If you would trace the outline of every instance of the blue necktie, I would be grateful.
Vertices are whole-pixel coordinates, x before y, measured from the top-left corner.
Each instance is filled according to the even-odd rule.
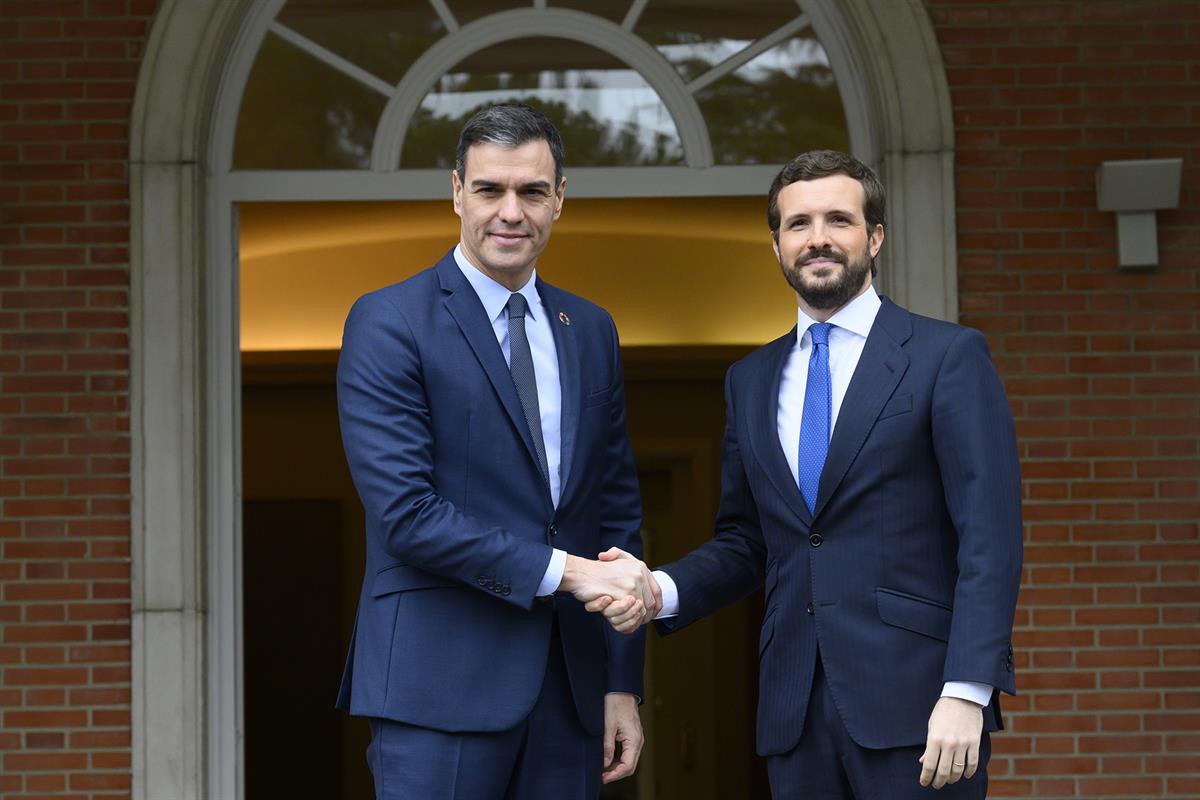
[[[832,404],[829,359],[828,336],[833,325],[829,323],[814,323],[809,328],[812,344],[799,438],[798,481],[800,490],[810,513],[814,512],[821,474],[828,453]]]
[[[540,417],[540,408],[531,349],[527,336],[525,321],[527,302],[522,294],[512,293],[507,303],[510,356],[510,370],[532,439],[542,475],[549,485],[548,466]]]

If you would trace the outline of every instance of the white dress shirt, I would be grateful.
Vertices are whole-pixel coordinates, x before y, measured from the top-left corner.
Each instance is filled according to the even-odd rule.
[[[561,485],[561,387],[557,352],[548,315],[536,288],[536,270],[517,292],[524,296],[528,306],[525,325],[534,365],[543,440],[545,449],[552,502],[556,508],[560,499]],[[508,325],[507,304],[512,291],[480,271],[462,253],[460,244],[453,251],[455,261],[479,298],[490,321],[506,361],[511,361]],[[537,590],[539,596],[554,594],[561,582],[566,562],[566,552],[556,548]]]
[[[831,437],[835,430],[840,408],[877,314],[882,304],[874,287],[870,286],[826,321],[833,325],[828,337],[832,405],[830,425]],[[798,309],[797,322],[797,340],[783,368],[778,397],[777,434],[794,480],[798,483],[799,439],[812,343],[808,328],[817,321]],[[981,705],[988,705],[993,689],[990,685],[967,682],[946,682],[942,695],[966,699]],[[663,607],[658,619],[677,615],[679,607],[678,589],[669,575],[661,571],[654,571],[663,595]]]

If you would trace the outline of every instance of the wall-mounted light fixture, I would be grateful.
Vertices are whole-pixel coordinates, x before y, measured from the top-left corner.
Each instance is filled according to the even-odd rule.
[[[1178,208],[1181,180],[1182,158],[1104,161],[1097,171],[1098,210],[1117,212],[1118,228],[1119,264],[1120,268],[1142,268],[1158,265],[1158,251],[1156,221],[1156,209]]]

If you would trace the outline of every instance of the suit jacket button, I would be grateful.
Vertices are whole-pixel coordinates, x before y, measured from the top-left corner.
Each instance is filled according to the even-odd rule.
[[[479,576],[477,579],[477,584],[481,587],[486,587],[488,582],[485,577]]]
[[[809,542],[811,547],[815,548],[820,547],[823,542],[823,537],[818,533],[812,533],[809,538]]]
[[[547,533],[552,537],[558,535],[558,529],[556,524],[552,523],[548,526]]]
[[[506,585],[502,588],[500,592],[502,596],[508,596],[512,593],[510,587]]]
[[[810,615],[814,615],[814,608],[813,604],[810,600],[806,605],[805,612]]]

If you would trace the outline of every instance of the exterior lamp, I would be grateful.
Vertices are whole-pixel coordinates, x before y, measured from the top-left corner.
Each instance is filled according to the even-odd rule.
[[[1123,269],[1149,268],[1157,265],[1159,260],[1156,226],[1156,210],[1178,208],[1182,167],[1182,158],[1104,161],[1097,171],[1098,210],[1117,212],[1119,255],[1119,267]]]

